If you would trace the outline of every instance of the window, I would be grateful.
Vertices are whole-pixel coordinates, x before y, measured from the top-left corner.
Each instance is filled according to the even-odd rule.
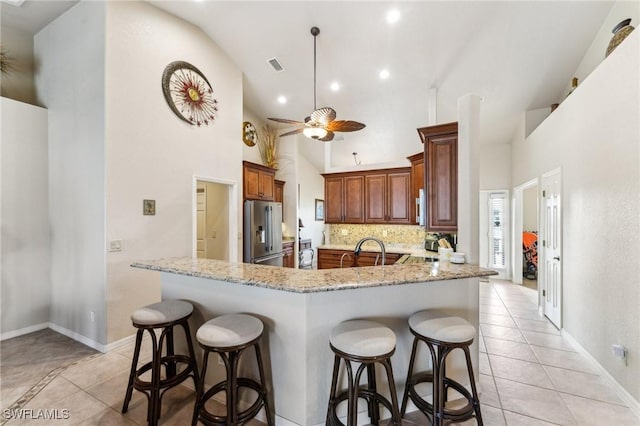
[[[507,194],[506,192],[491,192],[489,196],[489,268],[506,268],[506,224]]]

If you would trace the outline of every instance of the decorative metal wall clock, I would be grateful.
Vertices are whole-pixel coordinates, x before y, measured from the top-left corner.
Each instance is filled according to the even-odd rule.
[[[172,110],[179,118],[193,125],[207,125],[215,121],[218,111],[218,102],[213,96],[213,91],[210,84],[204,75],[192,64],[182,61],[174,61],[165,68],[162,78],[162,88],[165,99]]]

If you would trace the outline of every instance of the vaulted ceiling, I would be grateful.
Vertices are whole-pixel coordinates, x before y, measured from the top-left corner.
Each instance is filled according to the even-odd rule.
[[[331,142],[332,166],[353,165],[353,151],[366,164],[381,163],[401,159],[422,149],[415,129],[429,124],[428,109],[429,89],[437,88],[437,123],[456,121],[458,99],[468,93],[482,97],[480,117],[481,144],[509,143],[524,111],[548,106],[558,101],[613,4],[609,2],[521,1],[419,2],[241,1],[163,1],[150,3],[198,26],[224,50],[244,74],[244,104],[261,118],[276,117],[303,120],[313,109],[313,39],[309,28],[318,26],[321,32],[317,40],[317,106],[331,106],[337,111],[338,119],[349,119],[367,123],[363,131],[344,134],[344,139]],[[282,143],[300,143],[306,156],[322,170],[325,145],[321,142],[301,142],[302,136],[283,138]],[[266,61],[276,57],[285,68],[277,74]],[[387,13],[393,9],[398,11],[398,21],[392,24],[387,22]],[[389,78],[380,80],[379,73],[383,68],[389,71]],[[340,84],[338,92],[330,89],[334,81]],[[285,105],[278,102],[279,95],[287,98]],[[50,2],[27,1],[24,5]]]

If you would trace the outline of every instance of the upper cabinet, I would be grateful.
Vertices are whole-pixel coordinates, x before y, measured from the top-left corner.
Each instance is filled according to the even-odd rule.
[[[325,223],[384,223],[407,224],[411,223],[410,168],[399,168],[346,173],[328,174],[323,175],[325,179]]]
[[[410,189],[411,177],[409,168],[397,169],[373,171],[369,172],[365,175],[365,223],[386,223],[407,224],[411,224],[410,197]]]
[[[419,128],[418,132],[424,144],[424,166],[426,197],[426,227],[428,231],[439,232],[449,232],[457,230],[457,196],[458,192],[457,181],[457,157],[458,123],[448,123],[440,125]]]
[[[243,161],[243,194],[245,200],[253,200],[274,201],[275,191],[275,169],[270,168],[265,166],[245,161]]]
[[[364,223],[364,176],[360,175],[354,175],[350,173],[332,174],[323,175],[325,178],[325,201],[324,205],[325,213],[325,223]]]
[[[286,182],[284,181],[278,180],[274,180],[274,189],[275,187],[274,196],[274,201],[277,202],[284,204],[284,187]]]

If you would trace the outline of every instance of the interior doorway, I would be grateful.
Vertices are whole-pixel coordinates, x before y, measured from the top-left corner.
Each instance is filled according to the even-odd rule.
[[[233,199],[234,188],[235,184],[203,178],[196,178],[194,184],[194,257],[227,261],[236,259],[237,253],[231,237],[238,232],[232,228],[237,228],[235,217],[235,203]]]
[[[538,259],[539,245],[538,241],[539,229],[539,219],[538,215],[539,209],[538,192],[538,185],[536,185],[523,189],[522,198],[522,202],[523,206],[522,211],[522,252],[523,256],[522,279],[522,285],[537,291],[538,289]]]

